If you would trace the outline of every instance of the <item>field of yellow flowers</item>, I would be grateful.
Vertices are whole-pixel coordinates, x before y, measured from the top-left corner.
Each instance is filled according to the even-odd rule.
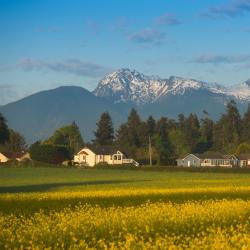
[[[6,169],[0,171],[0,249],[250,249],[250,174],[189,173],[168,173],[124,171],[86,170],[69,170],[31,169]],[[68,177],[68,182],[64,179]]]

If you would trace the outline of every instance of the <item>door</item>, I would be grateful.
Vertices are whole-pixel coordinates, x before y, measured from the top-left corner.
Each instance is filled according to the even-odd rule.
[[[188,167],[192,166],[191,165],[191,161],[186,162],[188,163]]]

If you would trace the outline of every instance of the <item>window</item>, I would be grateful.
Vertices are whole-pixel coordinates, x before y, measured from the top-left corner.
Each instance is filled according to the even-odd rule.
[[[117,160],[117,155],[114,155],[114,160]]]
[[[112,160],[112,155],[110,155],[110,160]]]
[[[84,154],[82,157],[82,161],[85,162],[86,162],[86,156]]]
[[[118,155],[118,160],[121,160],[121,155]]]

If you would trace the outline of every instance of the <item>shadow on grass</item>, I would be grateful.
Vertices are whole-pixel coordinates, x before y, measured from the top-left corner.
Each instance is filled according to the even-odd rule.
[[[119,184],[137,182],[141,182],[150,181],[148,180],[98,180],[96,181],[76,182],[71,182],[55,183],[51,183],[39,184],[31,185],[15,186],[1,187],[0,185],[0,193],[15,193],[40,192],[44,192],[48,191],[52,189],[63,187],[73,187],[78,186],[97,185],[98,185]]]

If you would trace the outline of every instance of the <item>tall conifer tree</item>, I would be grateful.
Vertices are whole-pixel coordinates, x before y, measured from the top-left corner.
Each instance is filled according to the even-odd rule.
[[[8,142],[9,138],[9,131],[5,117],[0,113],[0,144],[6,144],[4,143]]]
[[[173,163],[173,159],[174,155],[173,149],[168,136],[168,130],[167,119],[163,117],[157,123],[157,133],[154,138],[154,141],[155,145],[158,155],[158,164],[164,165],[163,164],[169,165]]]
[[[93,140],[94,144],[99,145],[110,145],[113,143],[114,137],[114,132],[113,125],[111,117],[108,112],[103,112],[100,118],[100,119],[96,125],[97,125],[97,129],[95,133],[95,139]]]

